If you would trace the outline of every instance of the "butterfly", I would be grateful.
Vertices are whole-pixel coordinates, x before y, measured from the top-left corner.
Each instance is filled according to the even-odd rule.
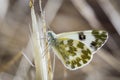
[[[52,31],[48,31],[48,39],[49,37],[48,41],[50,45],[51,45],[54,52],[57,56],[67,69],[71,70],[75,70],[81,68],[86,65],[89,64],[92,59],[93,55],[97,51],[104,45],[108,38],[108,33],[106,31],[100,30],[90,30],[86,31],[82,31],[68,32],[64,33],[56,34]]]

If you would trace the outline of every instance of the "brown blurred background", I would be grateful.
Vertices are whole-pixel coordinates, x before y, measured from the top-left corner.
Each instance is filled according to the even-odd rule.
[[[120,80],[120,5],[120,0],[42,0],[42,4],[44,11],[45,9],[47,26],[50,26],[52,30],[56,33],[66,32],[73,31],[78,31],[94,29],[101,30],[101,29],[105,30],[109,32],[109,38],[106,44],[94,55],[93,59],[89,65],[85,66],[85,67],[75,71],[70,71],[66,69],[63,65],[58,59],[56,56],[56,60],[54,76],[54,80]],[[29,0],[0,0],[0,80],[35,80],[35,68],[31,66],[25,58],[20,52],[20,51],[24,49],[25,54],[28,56],[32,59],[32,53],[30,49],[29,48],[30,45],[28,45],[29,39],[30,34],[29,27],[31,24],[31,20],[29,4]],[[35,0],[35,4],[36,14],[40,15],[38,0]],[[53,53],[51,53],[52,58],[53,57]]]

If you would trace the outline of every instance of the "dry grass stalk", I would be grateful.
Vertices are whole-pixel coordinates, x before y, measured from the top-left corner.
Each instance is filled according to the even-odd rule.
[[[94,11],[90,6],[85,0],[71,0],[73,4],[80,13],[88,22],[93,28],[98,28],[96,29],[101,28],[102,25],[101,24],[97,18],[94,12]]]
[[[119,35],[120,35],[120,15],[116,9],[114,7],[110,1],[111,0],[98,0],[98,2],[101,7],[104,11],[110,20],[111,22],[114,26]]]
[[[32,24],[33,36],[32,34],[33,44],[34,52],[34,56],[36,71],[36,80],[52,80],[52,76],[49,75],[53,73],[49,71],[51,71],[50,68],[50,63],[47,61],[51,59],[46,59],[50,57],[43,57],[44,54],[50,54],[48,52],[48,48],[46,51],[47,43],[48,45],[46,38],[46,26],[45,21],[44,14],[42,10],[41,4],[41,0],[38,2],[40,2],[39,6],[40,4],[41,18],[39,16],[38,20],[39,18],[39,22],[37,19],[35,13],[33,4],[31,7],[31,12]],[[43,36],[42,37],[42,38],[39,37]],[[48,56],[50,55],[46,55]]]

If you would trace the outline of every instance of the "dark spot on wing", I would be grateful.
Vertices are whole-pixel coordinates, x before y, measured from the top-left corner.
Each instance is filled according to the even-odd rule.
[[[95,39],[96,40],[91,42],[91,47],[96,48],[94,49],[98,49],[100,46],[101,48],[101,46],[105,41],[107,38],[107,32],[103,31],[102,30],[101,34],[99,30],[94,30],[93,29],[92,34],[95,38]]]
[[[86,38],[86,34],[85,36],[83,32],[80,32],[79,35],[79,40],[85,40]]]
[[[74,45],[73,44],[73,40],[71,39],[67,41],[69,42],[67,44],[70,46]]]
[[[77,47],[83,49],[84,48],[84,44],[80,42],[77,44]]]

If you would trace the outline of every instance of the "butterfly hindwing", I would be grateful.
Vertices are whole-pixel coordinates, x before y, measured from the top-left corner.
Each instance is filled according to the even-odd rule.
[[[87,31],[82,31],[70,32],[58,34],[56,35],[54,32],[50,31],[48,33],[48,37],[49,45],[50,43],[52,47],[54,52],[55,52],[58,57],[62,62],[67,69],[74,70],[82,67],[88,64],[91,60],[93,55],[96,51],[102,47],[107,40],[108,36],[108,33],[106,31],[98,30],[89,30]]]
[[[103,46],[106,41],[108,37],[108,33],[106,31],[100,30],[90,30],[86,31],[80,31],[72,32],[62,33],[57,35],[57,38],[67,38],[75,40],[78,40],[83,43],[89,48],[93,55],[98,49],[99,49]]]
[[[84,66],[90,62],[92,58],[92,53],[86,45],[78,40],[71,39],[67,38],[57,38],[54,46],[53,47],[54,51],[57,51],[55,52],[58,57],[62,62],[65,66],[66,67],[71,70],[74,70],[80,68]]]

